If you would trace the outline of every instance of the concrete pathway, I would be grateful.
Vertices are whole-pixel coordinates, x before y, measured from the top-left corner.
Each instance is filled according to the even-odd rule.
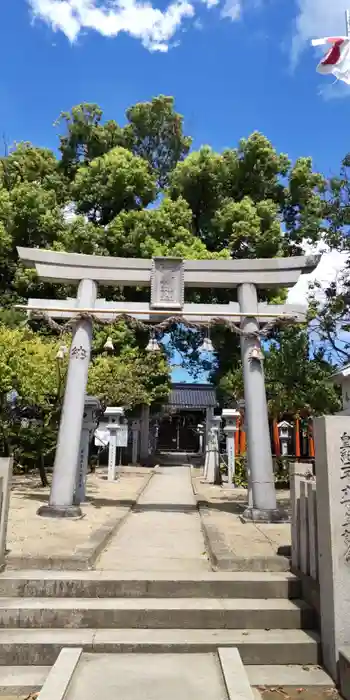
[[[69,686],[66,700],[98,700],[102,697],[107,700],[113,700],[117,698],[121,700],[180,700],[228,700],[218,660],[214,654],[191,654],[190,663],[187,654],[155,654],[151,657],[147,654],[122,654],[118,655],[98,654],[84,654]]]
[[[175,571],[179,572],[194,571],[209,571],[210,567],[205,548],[198,511],[192,489],[189,466],[159,467],[138,502],[137,507],[133,510],[101,556],[96,565],[96,569],[132,571]]]

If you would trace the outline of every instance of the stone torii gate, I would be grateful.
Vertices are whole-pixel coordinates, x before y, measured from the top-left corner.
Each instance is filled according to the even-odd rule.
[[[73,502],[77,462],[91,348],[93,317],[113,321],[118,314],[123,313],[147,322],[158,323],[168,317],[176,316],[181,321],[207,323],[216,318],[228,319],[240,325],[242,361],[243,365],[248,454],[253,505],[245,512],[246,518],[271,522],[277,518],[276,501],[263,367],[261,361],[252,361],[252,351],[257,345],[257,336],[261,323],[288,316],[298,321],[305,319],[305,307],[289,305],[271,305],[258,303],[257,288],[293,287],[301,273],[309,273],[315,268],[320,258],[304,257],[245,260],[182,260],[174,258],[132,259],[65,253],[36,249],[18,248],[19,257],[25,265],[35,267],[40,280],[78,286],[77,297],[63,301],[30,299],[25,309],[47,313],[51,318],[68,319],[78,317],[74,327],[49,503],[38,510],[39,514],[52,517],[78,517],[82,512]],[[238,303],[222,304],[187,304],[184,300],[185,286],[195,288],[238,288]],[[109,302],[97,297],[97,284],[117,287],[132,286],[151,287],[151,303]]]

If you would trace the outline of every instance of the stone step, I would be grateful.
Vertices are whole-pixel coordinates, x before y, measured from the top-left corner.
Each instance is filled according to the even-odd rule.
[[[163,452],[161,451],[156,453],[155,458],[157,465],[162,466],[187,466],[191,463],[192,459],[192,454],[184,452]]]
[[[38,597],[115,598],[119,597],[184,598],[288,598],[293,599],[301,596],[301,585],[299,579],[289,572],[274,573],[270,572],[202,572],[197,574],[189,573],[182,574],[174,573],[120,573],[116,571],[86,571],[74,572],[70,571],[22,570],[22,571],[0,573],[0,597]]]
[[[220,647],[237,647],[245,664],[318,664],[320,653],[319,637],[316,633],[299,630],[246,630],[212,629],[191,630],[169,629],[108,629],[104,630],[88,629],[10,629],[0,631],[0,665],[4,666],[21,665],[35,665],[42,666],[53,665],[63,647],[82,647],[84,651],[98,653],[201,653],[214,652]]]
[[[0,696],[18,696],[22,695],[26,696],[40,691],[51,669],[51,666],[0,666]]]
[[[283,599],[238,599],[176,598],[172,599],[146,598],[107,598],[103,599],[47,598],[0,598],[0,628],[65,628],[118,628],[193,629],[202,628],[219,629],[223,628],[270,629],[312,629],[314,625],[314,610],[303,601]]]
[[[285,686],[290,687],[306,688],[311,687],[334,687],[334,683],[330,676],[319,666],[311,665],[296,665],[291,664],[287,665],[247,665],[246,670],[249,681],[252,686],[281,687]]]
[[[249,682],[252,686],[279,687],[285,686],[303,688],[334,687],[334,683],[327,673],[317,666],[297,665],[257,665],[249,665],[245,667]],[[5,695],[9,696],[28,695],[32,693],[39,692],[51,669],[51,666],[0,666],[0,696]],[[158,657],[153,655],[150,660],[154,661]]]

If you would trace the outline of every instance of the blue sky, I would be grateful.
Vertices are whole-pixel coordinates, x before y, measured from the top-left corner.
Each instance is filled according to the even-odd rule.
[[[185,117],[185,128],[194,138],[194,147],[208,143],[218,150],[236,144],[239,138],[257,129],[266,134],[280,150],[294,158],[300,155],[313,155],[315,167],[328,173],[336,171],[340,160],[349,147],[350,89],[340,84],[332,86],[332,78],[322,78],[315,73],[317,54],[309,46],[309,37],[344,31],[344,0],[240,0],[205,0],[154,0],[147,11],[135,0],[109,0],[110,14],[106,20],[107,0],[2,0],[0,12],[0,45],[2,69],[0,79],[0,129],[9,141],[25,139],[54,148],[58,143],[53,123],[60,112],[81,101],[93,101],[100,104],[106,116],[123,122],[125,107],[161,93],[175,95],[177,108]],[[127,30],[110,37],[121,25]]]
[[[341,158],[350,148],[350,87],[319,76],[315,70],[319,55],[309,46],[311,38],[344,32],[344,12],[350,0],[154,0],[147,5],[135,0],[2,0],[0,8],[0,132],[7,142],[29,140],[39,145],[57,148],[58,140],[53,124],[59,113],[82,101],[96,102],[103,108],[105,116],[123,123],[125,108],[139,101],[147,100],[158,94],[175,95],[177,109],[185,116],[185,131],[193,137],[195,148],[207,143],[217,150],[236,145],[238,140],[256,130],[262,131],[280,151],[286,152],[293,160],[300,155],[312,155],[315,167],[328,175],[337,172]]]

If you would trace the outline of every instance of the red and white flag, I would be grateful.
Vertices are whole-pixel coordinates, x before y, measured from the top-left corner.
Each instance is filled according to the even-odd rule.
[[[332,45],[317,67],[317,71],[324,75],[332,74],[338,79],[350,85],[350,37],[344,36],[342,37],[327,37],[314,40],[311,42],[313,46],[318,46],[330,44]]]

